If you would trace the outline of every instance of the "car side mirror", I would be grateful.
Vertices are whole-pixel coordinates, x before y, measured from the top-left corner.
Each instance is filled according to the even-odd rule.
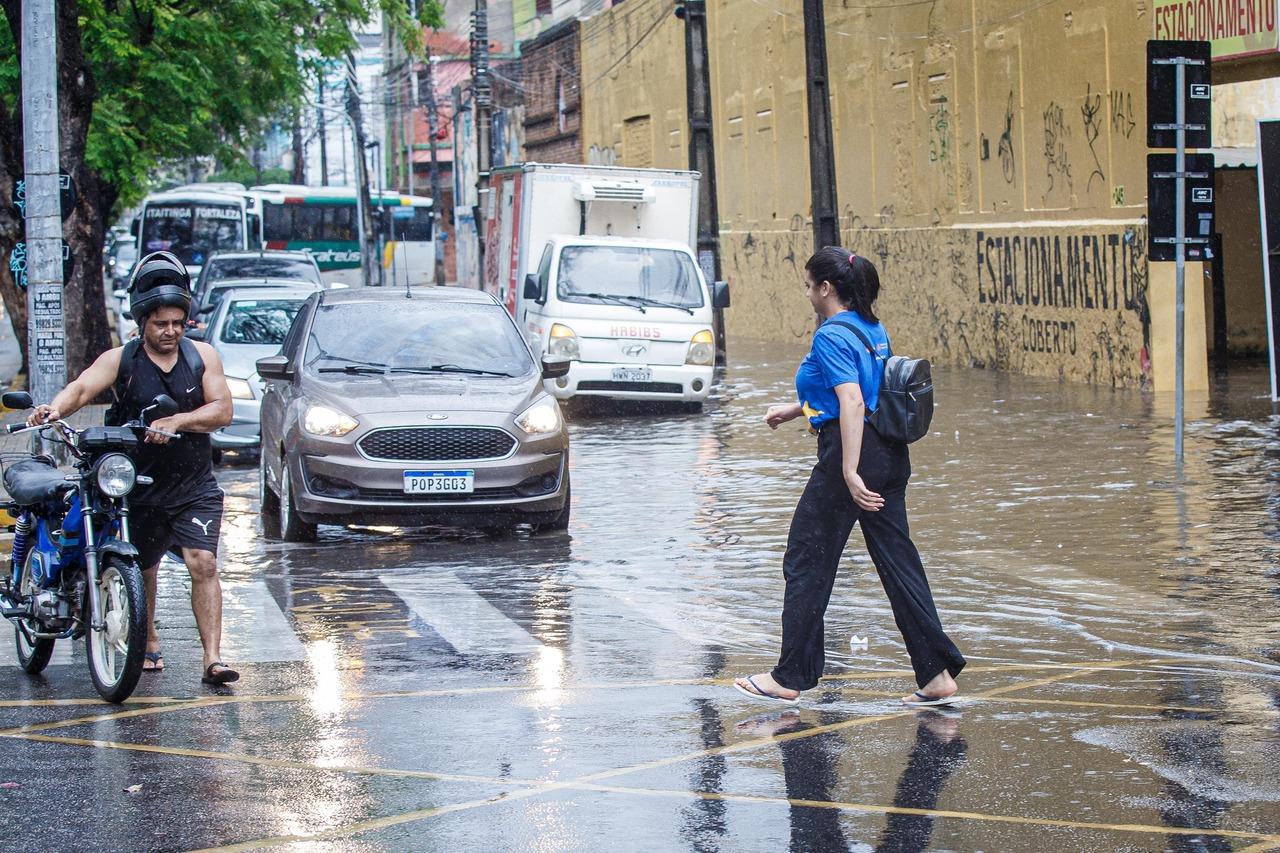
[[[568,374],[570,370],[572,362],[568,357],[557,355],[543,355],[541,360],[542,368],[542,379],[556,379],[564,376]]]
[[[256,360],[257,372],[262,379],[269,380],[288,380],[292,379],[294,372],[288,357],[284,355],[273,355]]]
[[[136,238],[140,236],[140,220],[136,218],[131,221],[130,228],[130,233]]]
[[[527,300],[541,301],[541,289],[537,274],[530,273],[525,276],[523,292],[523,298]]]
[[[128,296],[127,290],[123,289],[115,289],[112,294],[113,298],[118,299],[116,300],[124,301]]]
[[[205,341],[207,329],[204,327],[196,327],[192,328],[188,328],[183,336],[189,340],[198,341]]]
[[[215,310],[216,306],[214,305],[203,305],[196,311],[197,315],[202,316],[206,316],[210,314]]]
[[[23,391],[12,391],[3,393],[0,397],[0,403],[5,409],[16,410],[23,410],[31,408],[34,404],[33,398],[29,392]]]
[[[730,307],[731,300],[729,286],[728,282],[722,281],[717,281],[713,283],[712,300],[712,307],[716,309],[724,309]]]
[[[132,321],[134,319],[132,315],[130,310],[126,309],[122,311],[122,316],[124,319]]]

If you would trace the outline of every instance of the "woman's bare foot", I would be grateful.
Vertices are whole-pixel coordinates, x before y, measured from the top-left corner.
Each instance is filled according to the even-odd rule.
[[[958,685],[945,669],[910,696],[902,697],[901,701],[907,705],[921,705],[928,704],[953,696],[958,690]]]
[[[793,702],[799,697],[800,691],[792,690],[779,685],[773,678],[770,673],[761,673],[749,677],[735,679],[734,685],[739,691],[751,696],[778,701]]]

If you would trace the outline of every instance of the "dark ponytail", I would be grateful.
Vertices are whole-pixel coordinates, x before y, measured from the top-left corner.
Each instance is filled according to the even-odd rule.
[[[880,322],[871,309],[881,289],[877,270],[870,260],[840,247],[827,246],[810,257],[804,266],[814,283],[830,282],[835,289],[840,301],[856,312],[871,324]]]

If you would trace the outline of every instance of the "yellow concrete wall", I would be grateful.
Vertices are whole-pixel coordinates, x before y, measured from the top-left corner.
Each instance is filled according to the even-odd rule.
[[[970,364],[1107,384],[1132,385],[1142,382],[1147,277],[1145,215],[1145,45],[1151,25],[1143,4],[1106,0],[1028,5],[1024,0],[940,0],[929,4],[826,5],[841,229],[846,244],[878,261],[884,286],[880,309],[899,349],[944,363]],[[724,271],[733,284],[734,307],[727,313],[729,335],[804,339],[814,327],[801,288],[803,265],[811,250],[803,24],[796,0],[709,0],[715,134]],[[618,6],[584,25],[582,59],[585,93],[584,147],[613,151],[619,162],[641,164],[628,158],[625,130],[640,116],[684,136],[683,28],[676,19],[663,24],[619,63],[626,48],[608,32],[642,32],[670,8],[653,1]],[[684,143],[664,149],[655,133],[653,165],[684,166]]]

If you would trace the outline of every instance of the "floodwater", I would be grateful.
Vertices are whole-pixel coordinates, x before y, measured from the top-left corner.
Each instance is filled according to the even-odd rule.
[[[793,711],[753,705],[726,686],[731,678],[770,668],[780,635],[781,558],[791,513],[812,463],[816,441],[795,423],[772,432],[761,422],[766,405],[787,400],[800,347],[734,341],[730,365],[703,416],[623,407],[571,411],[574,511],[569,533],[489,537],[469,531],[322,528],[318,544],[264,543],[256,520],[256,465],[220,469],[229,500],[221,557],[226,605],[224,655],[246,678],[220,695],[197,685],[198,653],[182,569],[165,567],[159,606],[168,670],[145,678],[140,693],[160,698],[133,715],[48,702],[91,695],[79,650],[61,652],[42,680],[0,665],[0,726],[49,726],[0,731],[0,774],[21,786],[0,792],[0,822],[36,816],[53,774],[86,770],[119,808],[107,822],[152,821],[131,836],[137,849],[173,849],[255,842],[319,849],[632,850],[1220,850],[1280,848],[1280,431],[1261,366],[1237,365],[1210,398],[1189,403],[1184,471],[1174,469],[1171,400],[975,370],[938,370],[934,433],[912,447],[911,524],[946,628],[971,663],[959,681],[967,701],[943,712],[904,711],[894,698],[913,689],[905,653],[877,578],[855,529],[827,616],[828,678]],[[75,847],[75,813],[91,795],[78,789],[53,809],[68,816],[50,842]]]

